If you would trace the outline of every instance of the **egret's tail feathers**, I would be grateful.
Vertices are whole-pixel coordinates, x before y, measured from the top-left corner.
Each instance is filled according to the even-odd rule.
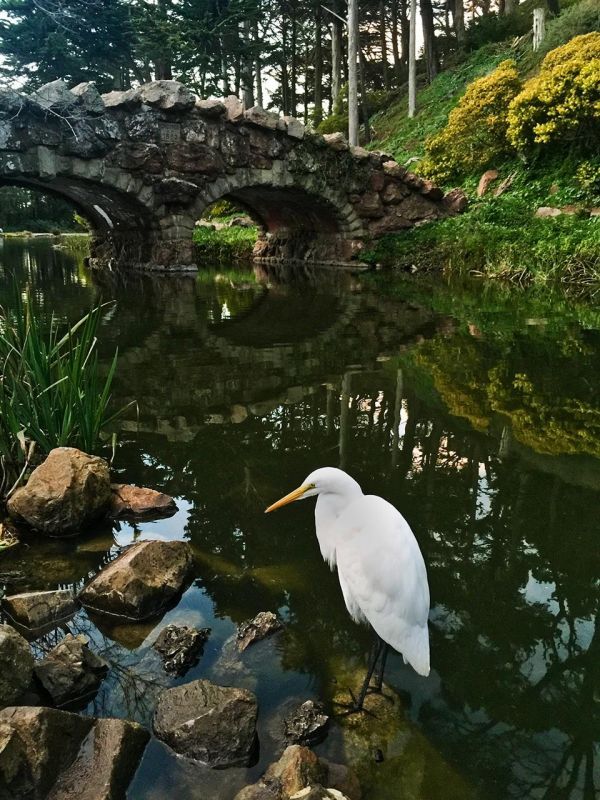
[[[427,677],[430,672],[429,638],[427,626],[414,626],[411,631],[411,635],[404,640],[402,648],[398,648],[402,654],[405,662],[411,665],[418,674]]]

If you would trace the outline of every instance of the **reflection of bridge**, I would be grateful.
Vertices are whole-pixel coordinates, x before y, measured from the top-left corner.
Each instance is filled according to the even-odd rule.
[[[209,204],[221,198],[230,198],[247,208],[263,227],[255,254],[264,259],[299,259],[311,262],[348,262],[358,250],[365,235],[374,236],[446,215],[451,210],[438,188],[406,171],[385,154],[349,147],[339,133],[324,137],[308,133],[297,119],[278,117],[259,108],[246,110],[234,96],[222,102],[198,100],[187,88],[173,81],[158,81],[127,92],[114,92],[100,97],[92,84],[82,84],[70,92],[62,81],[55,81],[29,97],[10,90],[0,93],[0,184],[16,184],[58,194],[73,203],[90,220],[95,232],[91,259],[98,265],[134,264],[169,269],[194,265],[192,235],[194,224]]]
[[[138,314],[137,310],[120,303],[114,331],[119,337],[120,365],[117,390],[121,400],[136,397],[140,404],[140,428],[176,439],[193,439],[205,417],[217,421],[236,421],[252,413],[263,413],[283,402],[296,402],[316,385],[327,383],[340,386],[345,372],[376,367],[378,359],[397,352],[401,346],[434,329],[431,313],[420,307],[376,297],[366,292],[347,291],[315,294],[312,290],[290,292],[285,286],[254,287],[255,294],[242,314],[232,320],[210,324],[199,304],[195,281],[187,278],[165,280],[142,277],[135,279],[146,313],[152,313],[152,324],[145,333],[129,316]],[[180,338],[197,340],[197,350],[182,350],[177,346]],[[136,332],[131,342],[123,341],[120,331]],[[218,282],[212,290],[220,291]]]

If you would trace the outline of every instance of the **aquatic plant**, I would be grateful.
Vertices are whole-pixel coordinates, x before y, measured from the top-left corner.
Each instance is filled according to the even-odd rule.
[[[114,353],[106,372],[100,363],[97,346],[97,330],[106,305],[98,305],[73,325],[64,325],[54,314],[46,323],[28,291],[23,298],[15,286],[14,297],[10,308],[0,308],[0,497],[7,495],[25,472],[35,453],[46,453],[56,446],[75,446],[92,453],[98,448],[101,434],[108,424],[124,410],[110,411],[111,388],[117,364],[118,352]]]

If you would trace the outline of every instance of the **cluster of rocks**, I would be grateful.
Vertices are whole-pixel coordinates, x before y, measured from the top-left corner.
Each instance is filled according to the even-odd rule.
[[[121,484],[111,484],[108,463],[102,458],[89,455],[75,448],[61,447],[52,450],[41,464],[33,470],[26,484],[15,491],[7,502],[7,509],[13,520],[44,534],[55,536],[78,534],[89,523],[101,517],[143,517],[154,518],[170,515],[176,511],[176,505],[171,497],[151,489]]]
[[[0,796],[21,800],[116,800],[123,797],[151,734],[134,722],[80,716],[72,711],[87,704],[100,687],[111,665],[91,648],[87,637],[68,633],[35,662],[28,640],[54,629],[68,630],[67,624],[82,607],[95,616],[138,622],[159,616],[184,590],[192,573],[193,557],[188,542],[152,540],[133,543],[107,564],[77,594],[65,589],[23,592],[2,598],[2,610],[13,625],[0,624],[0,777]],[[152,722],[153,734],[176,753],[212,769],[251,766],[258,758],[257,697],[250,691],[201,679],[164,689],[158,697]],[[148,489],[137,495],[127,487],[111,488],[106,463],[71,448],[58,448],[32,475],[28,484],[12,496],[11,512],[45,533],[71,530],[111,508],[120,513],[134,506],[145,511],[155,507]],[[325,737],[329,720],[320,704],[307,700],[282,720],[282,743],[287,747],[281,759],[269,767],[259,782],[239,792],[237,800],[318,800],[355,800],[361,796],[356,779],[346,768],[326,762],[302,745],[313,745]],[[161,629],[153,645],[168,673],[181,676],[197,661],[211,629],[170,624]],[[239,626],[234,647],[239,653],[283,630],[283,624],[273,612],[264,611]],[[169,507],[164,495],[155,493],[159,509]]]

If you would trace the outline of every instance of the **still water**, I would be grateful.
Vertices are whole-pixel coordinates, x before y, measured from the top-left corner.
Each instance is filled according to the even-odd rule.
[[[281,750],[281,719],[293,705],[313,697],[326,703],[364,667],[370,643],[368,632],[349,621],[335,575],[323,563],[316,542],[311,500],[265,517],[263,507],[294,487],[318,465],[342,466],[359,480],[365,491],[379,493],[399,507],[414,529],[428,565],[431,594],[431,676],[419,677],[394,653],[386,679],[401,698],[393,713],[353,726],[336,721],[317,753],[352,764],[360,774],[366,800],[447,800],[455,798],[593,798],[600,788],[599,707],[600,642],[598,633],[600,454],[600,312],[562,302],[549,306],[518,294],[510,297],[477,288],[422,287],[327,274],[290,283],[278,275],[206,270],[193,277],[94,276],[85,271],[80,257],[41,241],[5,242],[0,255],[0,301],[9,298],[10,272],[31,289],[45,310],[73,320],[99,299],[116,301],[105,314],[100,343],[105,356],[120,348],[115,402],[137,401],[139,410],[119,422],[115,470],[120,481],[150,486],[176,496],[179,511],[167,521],[99,527],[73,540],[31,541],[0,556],[0,572],[12,574],[8,591],[80,585],[122,546],[142,538],[187,539],[197,555],[197,577],[177,606],[158,620],[136,626],[93,623],[82,611],[68,627],[87,634],[111,665],[110,673],[86,712],[150,722],[160,688],[200,677],[253,690],[259,699],[260,758],[253,768],[211,771],[176,757],[162,744],[152,739],[128,793],[130,800],[211,798],[229,800],[242,785],[255,781]],[[166,678],[151,647],[161,627],[175,621],[213,629],[203,657],[184,678]],[[230,641],[238,623],[263,610],[277,611],[286,623],[285,632],[236,657]],[[54,643],[47,638],[34,645],[40,652]]]

